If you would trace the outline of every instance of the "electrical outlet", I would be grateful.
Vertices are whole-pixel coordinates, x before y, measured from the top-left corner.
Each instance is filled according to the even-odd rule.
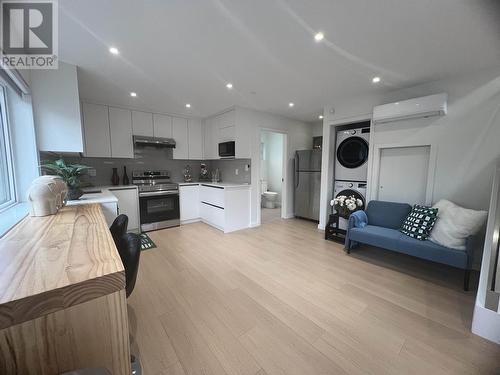
[[[239,169],[235,169],[235,175],[238,175],[239,173]]]
[[[96,169],[94,168],[92,168],[88,170],[88,173],[90,177],[96,177]]]

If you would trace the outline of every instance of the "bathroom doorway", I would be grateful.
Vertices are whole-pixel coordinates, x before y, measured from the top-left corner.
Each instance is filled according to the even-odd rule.
[[[285,144],[286,134],[281,133],[268,130],[262,130],[260,144],[260,174],[261,224],[265,224],[283,218],[283,213],[284,188]]]

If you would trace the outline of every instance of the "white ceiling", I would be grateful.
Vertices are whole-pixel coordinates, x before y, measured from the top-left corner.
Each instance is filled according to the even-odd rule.
[[[61,60],[79,65],[80,97],[100,102],[196,116],[208,116],[233,105],[240,105],[280,114],[305,121],[316,120],[323,107],[350,96],[375,90],[390,90],[480,69],[500,65],[500,1],[492,0],[212,0],[59,0],[59,47]],[[324,32],[325,40],[319,44],[312,37],[318,29]],[[109,46],[116,46],[120,51],[119,57],[108,53]],[[382,83],[375,85],[370,83],[373,76],[382,76]],[[231,92],[224,87],[227,81],[235,85]],[[139,93],[137,98],[129,97],[130,90]],[[296,104],[292,109],[287,106],[290,100]],[[187,110],[184,103],[192,103],[192,108]]]

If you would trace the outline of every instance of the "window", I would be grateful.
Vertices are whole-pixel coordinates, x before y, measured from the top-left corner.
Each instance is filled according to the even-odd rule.
[[[12,163],[9,131],[7,122],[5,94],[4,87],[0,86],[0,211],[12,205],[16,200],[14,185],[14,181]]]

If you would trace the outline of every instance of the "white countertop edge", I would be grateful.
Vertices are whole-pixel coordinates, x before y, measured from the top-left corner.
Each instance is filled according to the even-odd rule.
[[[218,183],[206,182],[187,182],[183,183],[178,183],[179,186],[187,186],[202,185],[211,186],[219,188],[229,189],[238,188],[250,188],[252,184],[244,183],[226,183],[222,182]]]

